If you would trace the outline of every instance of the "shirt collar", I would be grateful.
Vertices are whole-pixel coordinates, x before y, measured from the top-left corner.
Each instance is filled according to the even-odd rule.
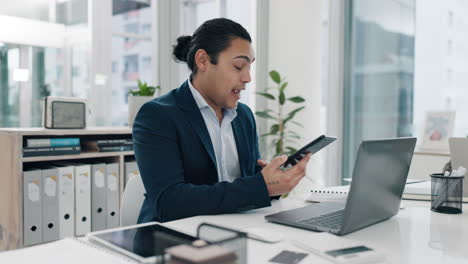
[[[191,92],[194,98],[196,103],[200,110],[201,109],[207,107],[209,107],[208,103],[206,101],[198,91],[198,90],[195,89],[192,84],[190,78],[187,81]]]
[[[190,77],[187,81],[191,92],[199,109],[208,108],[212,109],[214,113],[214,110],[209,105],[203,97],[199,92],[199,91],[194,88],[191,82]],[[224,114],[232,119],[233,119],[237,116],[237,112],[236,109],[238,108],[234,108],[230,109],[226,108],[224,109],[223,110]]]

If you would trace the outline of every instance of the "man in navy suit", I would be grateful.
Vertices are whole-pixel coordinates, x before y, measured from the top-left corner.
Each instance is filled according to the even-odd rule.
[[[189,79],[178,88],[145,104],[136,116],[133,129],[134,150],[140,172],[146,191],[138,222],[158,221],[163,222],[198,215],[207,215],[239,212],[269,206],[271,197],[290,192],[305,175],[306,165],[310,158],[310,153],[292,168],[285,170],[279,167],[288,159],[285,155],[275,158],[269,164],[259,159],[258,141],[254,117],[248,106],[238,102],[241,93],[251,80],[250,67],[255,58],[249,33],[239,24],[228,19],[220,18],[207,21],[196,30],[192,36],[179,37],[172,53],[177,61],[186,62],[192,73]]]

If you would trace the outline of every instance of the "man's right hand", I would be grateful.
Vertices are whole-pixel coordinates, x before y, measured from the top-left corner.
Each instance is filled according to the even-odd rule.
[[[299,182],[306,174],[306,166],[312,155],[309,153],[294,166],[286,170],[279,167],[288,159],[286,155],[279,156],[274,159],[266,166],[262,170],[262,174],[264,178],[270,196],[275,196],[284,194],[290,192]]]

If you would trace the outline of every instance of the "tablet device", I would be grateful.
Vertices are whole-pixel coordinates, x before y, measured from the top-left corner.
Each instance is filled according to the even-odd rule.
[[[181,244],[190,244],[198,238],[177,231],[163,226],[159,224],[151,223],[153,224],[148,224],[136,226],[124,229],[112,230],[96,232],[88,234],[89,241],[122,254],[141,263],[154,263],[164,257],[164,249]]]
[[[289,156],[287,160],[282,166],[284,168],[288,168],[293,166],[309,153],[313,154],[317,152],[323,148],[336,140],[336,138],[332,137],[328,137],[324,135],[321,135],[305,146],[293,154]]]

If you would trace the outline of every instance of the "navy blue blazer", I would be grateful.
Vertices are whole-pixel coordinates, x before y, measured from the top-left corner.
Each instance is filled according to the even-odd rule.
[[[179,88],[171,91],[167,94],[144,104],[135,118],[133,129],[134,152],[146,191],[145,198],[139,216],[138,223],[153,221],[164,222],[197,215],[207,215],[239,212],[271,205],[268,191],[261,172],[261,168],[256,162],[259,158],[258,141],[254,117],[248,106],[238,102],[236,118],[231,122],[237,147],[241,172],[241,177],[232,182],[218,182],[218,176],[216,166],[216,159],[209,133],[201,113],[186,81]]]

